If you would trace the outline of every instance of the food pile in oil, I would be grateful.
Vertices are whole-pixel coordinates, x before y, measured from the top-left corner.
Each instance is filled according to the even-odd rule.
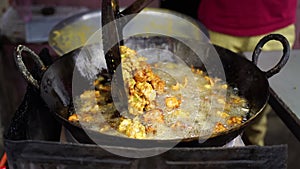
[[[83,92],[80,96],[75,99],[76,112],[69,116],[69,121],[75,122],[79,122],[89,129],[107,134],[139,139],[177,139],[208,136],[223,132],[239,125],[244,122],[249,110],[247,100],[237,95],[237,89],[233,89],[220,79],[216,78],[210,77],[200,69],[191,68],[181,63],[163,62],[159,62],[152,64],[147,64],[147,58],[138,55],[135,51],[123,46],[121,48],[122,68],[124,83],[128,91],[128,111],[125,116],[119,113],[113,102],[110,83],[106,81],[104,77],[100,75],[94,82],[95,90],[88,90]]]

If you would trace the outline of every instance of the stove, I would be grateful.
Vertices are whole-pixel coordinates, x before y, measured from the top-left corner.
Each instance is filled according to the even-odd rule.
[[[57,168],[61,169],[76,168],[84,169],[105,168],[116,169],[163,168],[172,168],[177,169],[186,168],[202,168],[206,169],[223,168],[281,168],[286,168],[287,158],[287,145],[266,146],[262,147],[254,146],[245,146],[242,141],[240,135],[227,144],[221,147],[176,147],[169,149],[163,147],[145,148],[147,149],[140,148],[86,144],[79,143],[51,114],[39,94],[39,91],[32,86],[28,85],[26,93],[22,102],[16,111],[13,119],[5,135],[4,144],[8,159],[8,165],[10,169],[21,169],[25,168],[36,169],[48,169]],[[150,153],[148,152],[162,152],[152,156],[141,158],[126,157],[118,155],[113,152],[130,152],[140,154]],[[49,55],[40,53],[42,59]]]
[[[169,149],[158,147],[151,149],[146,149],[125,147],[85,144],[78,143],[73,137],[72,134],[58,123],[51,116],[46,115],[51,113],[44,106],[37,92],[30,85],[22,103],[17,111],[8,131],[6,132],[4,144],[8,159],[8,167],[14,169],[19,169],[28,168],[33,169],[72,168],[89,169],[100,168],[121,169],[158,168],[174,168],[178,169],[185,168],[244,168],[286,168],[287,154],[287,146],[283,145],[259,147],[257,146],[244,146],[239,136],[223,147],[176,147]],[[149,151],[160,151],[164,153],[145,158],[132,158],[116,155],[113,152],[123,151],[143,154]]]

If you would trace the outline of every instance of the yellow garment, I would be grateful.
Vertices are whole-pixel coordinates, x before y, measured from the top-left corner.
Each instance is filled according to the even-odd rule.
[[[267,35],[268,34],[262,35],[246,37],[233,36],[216,32],[209,30],[208,30],[211,42],[217,45],[228,49],[234,52],[241,53],[239,52],[253,51],[256,45],[263,36]],[[290,43],[291,48],[292,47],[295,41],[295,25],[293,24],[283,28],[269,33],[269,34],[274,33],[283,34],[281,35],[285,36]],[[268,42],[264,45],[263,50],[282,50],[282,46],[280,42],[276,41],[272,41]]]
[[[237,53],[242,53],[248,51],[253,51],[260,39],[266,35],[253,36],[247,37],[243,37],[233,36],[216,32],[209,30],[209,34],[211,43],[212,43],[225,48]],[[264,138],[266,134],[267,130],[267,115],[272,109],[268,104],[263,111],[260,117],[259,117],[249,126],[244,130],[243,138],[246,144],[250,144],[262,146],[264,145]],[[289,42],[291,47],[292,47],[295,41],[295,25],[293,24],[284,28],[268,33],[269,34],[273,33],[277,33],[282,35],[286,37]],[[277,41],[269,41],[264,45],[263,50],[269,51],[272,50],[282,50],[283,48],[281,43]]]

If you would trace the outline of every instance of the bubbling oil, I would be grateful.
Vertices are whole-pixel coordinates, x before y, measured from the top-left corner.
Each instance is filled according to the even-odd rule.
[[[132,132],[145,132],[141,139],[154,139],[158,140],[179,139],[194,137],[209,137],[210,135],[228,130],[241,124],[240,119],[246,118],[249,108],[247,100],[238,95],[235,88],[230,87],[223,81],[217,78],[207,76],[204,72],[198,69],[191,68],[179,63],[162,62],[158,62],[151,65],[154,72],[166,83],[163,94],[157,94],[155,99],[155,108],[162,111],[163,122],[154,120],[150,123],[144,120],[143,115],[136,116],[128,121],[127,125],[140,126],[135,128],[131,128]],[[126,132],[120,132],[120,126],[125,117],[118,117],[114,116],[116,111],[113,104],[99,105],[95,99],[86,97],[88,99],[84,101],[79,98],[76,99],[77,109],[76,113],[80,116],[79,120],[86,128],[107,134],[127,137]],[[166,98],[173,97],[180,101],[180,105],[175,108],[171,108],[166,105]],[[147,127],[155,128],[155,131],[148,132]],[[216,130],[217,125],[222,129]],[[94,102],[88,105],[89,100]],[[91,109],[96,106],[96,110]],[[139,125],[131,125],[135,123]]]

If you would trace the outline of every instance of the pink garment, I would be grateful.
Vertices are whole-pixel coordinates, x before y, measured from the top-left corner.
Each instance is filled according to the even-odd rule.
[[[295,23],[296,15],[297,0],[201,0],[198,11],[198,17],[201,22],[210,30],[218,32],[235,36],[253,36],[258,35],[265,34],[278,29],[282,28],[291,24]]]

